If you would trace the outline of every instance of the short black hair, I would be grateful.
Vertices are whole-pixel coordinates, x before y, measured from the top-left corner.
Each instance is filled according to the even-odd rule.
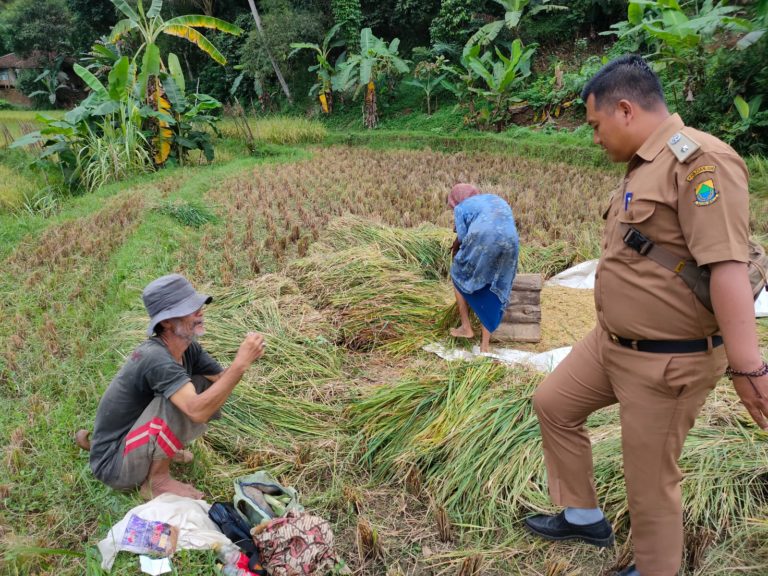
[[[634,54],[629,54],[620,57],[604,65],[585,86],[581,95],[585,104],[590,94],[594,95],[596,108],[614,104],[620,100],[625,99],[636,103],[646,110],[654,110],[660,105],[666,105],[663,90],[658,77],[645,60],[641,56]]]

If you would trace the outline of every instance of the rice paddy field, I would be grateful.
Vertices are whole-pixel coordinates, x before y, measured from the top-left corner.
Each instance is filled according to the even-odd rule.
[[[96,481],[71,437],[78,428],[91,427],[99,398],[122,361],[143,338],[146,319],[140,290],[156,276],[178,271],[215,299],[206,309],[205,347],[225,364],[232,360],[245,331],[265,333],[268,353],[250,369],[205,437],[194,444],[195,462],[174,472],[206,493],[208,501],[232,500],[234,478],[264,468],[300,491],[304,507],[332,522],[340,557],[359,576],[454,575],[608,576],[631,561],[617,410],[607,409],[591,417],[596,482],[601,502],[618,535],[616,546],[601,551],[583,544],[550,544],[526,536],[520,521],[533,512],[550,511],[539,431],[529,398],[544,375],[524,367],[507,367],[487,359],[452,364],[421,350],[429,342],[463,346],[446,335],[455,318],[448,275],[452,222],[444,200],[453,183],[468,180],[511,201],[522,240],[521,270],[549,276],[598,255],[602,209],[621,172],[596,159],[589,145],[532,137],[442,140],[404,134],[340,135],[308,122],[258,124],[260,153],[249,156],[235,129],[215,164],[171,169],[105,187],[93,194],[68,200],[46,216],[21,210],[0,214],[0,394],[0,574],[101,575],[96,544],[140,499],[137,493],[116,493]],[[683,575],[768,573],[768,435],[755,427],[724,379],[706,404],[683,450],[686,550]],[[595,321],[590,292],[547,287],[542,294],[542,342],[527,348],[543,350],[575,343]],[[173,559],[175,575],[216,574],[214,552],[180,552]],[[757,235],[768,238],[768,214],[763,193],[753,195],[752,226]],[[137,558],[122,553],[112,573],[139,574]],[[768,322],[758,326],[763,353],[768,353]],[[757,173],[757,190],[766,183]]]

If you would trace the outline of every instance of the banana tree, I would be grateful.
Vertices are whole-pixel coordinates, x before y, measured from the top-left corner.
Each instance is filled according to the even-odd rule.
[[[115,25],[108,40],[114,43],[129,34],[138,34],[142,41],[134,56],[134,61],[141,61],[138,77],[138,90],[140,99],[145,99],[155,111],[166,113],[170,110],[171,104],[165,94],[165,90],[160,80],[160,73],[170,73],[174,78],[184,80],[176,55],[168,54],[167,65],[163,60],[156,40],[163,34],[183,38],[195,45],[219,64],[226,65],[226,59],[221,53],[197,28],[210,29],[238,36],[243,30],[237,26],[214,17],[202,15],[186,15],[164,20],[161,15],[163,0],[152,0],[150,7],[145,12],[142,0],[139,0],[135,10],[126,0],[110,0],[125,17]],[[155,162],[162,165],[167,159],[171,150],[169,139],[171,132],[166,120],[158,119],[157,123],[156,136],[153,140],[155,151]]]
[[[506,57],[497,47],[494,51],[499,60],[493,60],[488,51],[481,57],[470,54],[468,58],[468,65],[486,84],[482,87],[471,87],[470,90],[480,95],[490,104],[490,108],[486,108],[483,113],[485,121],[494,125],[498,132],[503,128],[507,119],[508,102],[521,101],[510,94],[512,90],[518,87],[523,80],[531,74],[531,58],[535,50],[534,48],[524,49],[520,40],[516,39],[511,45],[510,56]]]
[[[376,84],[387,77],[391,78],[395,75],[409,73],[409,68],[407,62],[398,56],[399,39],[395,38],[388,44],[383,40],[374,36],[370,28],[366,28],[361,31],[360,54],[353,54],[343,63],[339,67],[338,74],[331,80],[335,90],[344,91],[354,89],[354,97],[358,96],[361,91],[365,89],[365,96],[363,108],[364,125],[368,128],[375,128],[378,122],[378,114],[376,98]]]
[[[735,6],[727,6],[725,2],[706,1],[697,9],[696,14],[688,16],[677,0],[631,0],[628,5],[627,20],[611,26],[612,30],[602,34],[616,34],[619,38],[637,41],[634,49],[640,49],[643,42],[647,45],[647,51],[657,70],[668,69],[674,80],[671,85],[673,97],[678,101],[678,89],[682,90],[685,101],[692,101],[704,81],[706,64],[711,57],[709,47],[719,42],[717,32],[725,30],[731,32],[748,32],[753,28],[749,21],[734,15],[740,10]]]
[[[525,0],[493,0],[504,8],[505,12],[504,19],[493,21],[481,27],[475,33],[467,42],[467,46],[478,44],[482,46],[486,46],[495,40],[498,35],[505,27],[511,30],[516,30],[525,11],[528,7],[528,15],[534,15],[539,12],[561,10],[568,10],[567,6],[549,4],[549,0]]]
[[[221,53],[197,28],[210,29],[238,36],[242,33],[242,29],[235,25],[214,17],[202,15],[186,15],[175,17],[166,21],[160,16],[164,0],[153,0],[148,10],[144,12],[142,0],[138,1],[136,10],[125,0],[110,0],[126,18],[119,21],[113,28],[109,38],[110,42],[115,42],[125,35],[136,31],[141,37],[142,43],[136,52],[135,58],[145,50],[156,44],[158,37],[162,34],[183,38],[195,45],[222,66],[226,64],[226,59]]]
[[[333,38],[342,25],[337,23],[325,36],[321,46],[314,43],[291,43],[292,52],[289,54],[289,58],[298,52],[307,49],[315,52],[316,64],[309,67],[308,71],[317,73],[317,82],[310,88],[310,95],[317,94],[321,105],[322,111],[327,114],[331,112],[333,103],[332,96],[332,79],[336,72],[336,68],[330,61],[330,56],[332,49],[344,46],[344,41],[340,39],[334,41]]]

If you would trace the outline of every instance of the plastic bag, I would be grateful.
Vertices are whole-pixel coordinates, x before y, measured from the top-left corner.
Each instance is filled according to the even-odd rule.
[[[239,514],[254,526],[271,519],[283,516],[290,510],[301,512],[305,509],[300,505],[298,492],[293,488],[283,486],[266,471],[260,471],[234,480],[234,505]]]

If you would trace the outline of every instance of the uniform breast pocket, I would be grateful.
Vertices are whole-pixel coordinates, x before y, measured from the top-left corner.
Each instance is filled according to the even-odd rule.
[[[653,215],[656,209],[656,202],[645,200],[630,201],[619,213],[618,217],[619,221],[630,225],[642,223],[648,221]]]

